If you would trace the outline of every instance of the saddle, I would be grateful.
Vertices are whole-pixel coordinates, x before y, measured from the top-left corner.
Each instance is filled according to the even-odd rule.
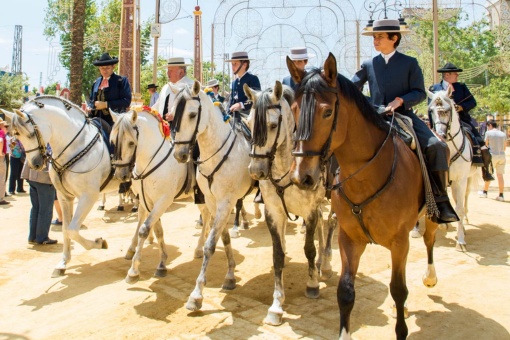
[[[395,118],[393,122],[392,130],[398,135],[411,150],[416,150],[416,141],[414,137],[414,132],[411,132],[412,128],[412,119],[399,113],[395,112],[393,114]],[[386,115],[385,107],[381,106],[379,107],[375,107],[378,114],[382,115],[389,125],[391,123],[392,117]]]
[[[461,125],[463,130],[465,134],[468,138],[469,139],[472,151],[472,164],[478,167],[482,167],[483,165],[483,161],[482,157],[481,152],[480,142],[473,133],[470,125],[466,123],[461,121]]]
[[[114,148],[113,146],[110,142],[110,138],[111,128],[108,123],[101,118],[97,117],[93,117],[95,118],[90,119],[90,121],[99,131],[109,151],[110,156],[112,157],[114,153]]]

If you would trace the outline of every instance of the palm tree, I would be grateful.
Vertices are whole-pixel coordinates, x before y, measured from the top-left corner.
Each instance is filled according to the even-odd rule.
[[[74,0],[74,3],[72,11],[71,42],[70,78],[70,90],[71,96],[70,100],[77,105],[81,105],[82,101],[82,93],[83,71],[84,40],[85,22],[86,0]]]

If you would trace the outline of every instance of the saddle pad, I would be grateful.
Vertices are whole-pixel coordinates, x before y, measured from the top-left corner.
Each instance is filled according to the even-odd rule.
[[[411,118],[405,116],[395,112],[395,118],[397,122],[398,126],[396,130],[399,135],[406,143],[411,149],[412,150],[416,150],[416,142],[414,138],[414,134],[409,130],[411,130],[413,125],[412,122]],[[403,130],[404,131],[400,131],[399,128]],[[401,133],[404,132],[405,134]]]

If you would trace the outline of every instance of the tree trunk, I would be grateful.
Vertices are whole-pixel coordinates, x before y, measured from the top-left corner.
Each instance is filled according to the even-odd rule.
[[[71,34],[71,50],[70,73],[70,100],[81,107],[82,99],[83,66],[84,40],[86,0],[74,0],[73,11]]]

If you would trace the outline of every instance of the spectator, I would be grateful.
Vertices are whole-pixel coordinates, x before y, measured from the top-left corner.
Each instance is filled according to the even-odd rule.
[[[495,199],[499,201],[504,201],[504,197],[503,193],[504,189],[504,180],[503,176],[506,163],[506,157],[505,153],[506,143],[506,137],[505,133],[497,129],[497,124],[494,120],[490,120],[487,124],[487,131],[485,135],[485,144],[490,147],[490,151],[492,156],[492,162],[493,166],[496,170],[496,172],[499,190],[499,196]],[[480,197],[487,198],[487,195],[490,182],[485,180],[484,186],[484,190],[480,193],[479,191]]]
[[[32,205],[29,222],[29,233],[28,240],[29,244],[39,244],[39,245],[54,244],[58,242],[48,237],[53,210],[53,205],[55,194],[55,189],[51,182],[48,172],[48,164],[43,171],[38,171],[31,169],[28,165],[28,161],[25,162],[22,172],[22,178],[27,179],[30,189],[30,197]]]
[[[13,196],[16,188],[17,193],[27,193],[23,188],[23,179],[21,178],[21,174],[23,166],[25,159],[25,151],[19,139],[14,136],[11,140],[11,152],[10,156],[11,170],[9,178],[9,186],[8,191]]]
[[[295,47],[290,49],[290,53],[289,57],[297,68],[304,71],[306,66],[308,62],[308,55],[306,47]],[[294,90],[296,90],[298,84],[295,84],[291,76],[287,76],[283,79],[282,84],[290,87]]]
[[[5,201],[6,187],[6,183],[4,179],[7,173],[6,161],[7,149],[7,137],[6,139],[8,124],[4,120],[0,118],[0,205],[7,205],[11,202]]]
[[[150,97],[150,101],[149,106],[151,106],[151,107],[155,104],[159,97],[159,93],[156,90],[158,86],[154,84],[149,84],[147,88],[151,96]]]

